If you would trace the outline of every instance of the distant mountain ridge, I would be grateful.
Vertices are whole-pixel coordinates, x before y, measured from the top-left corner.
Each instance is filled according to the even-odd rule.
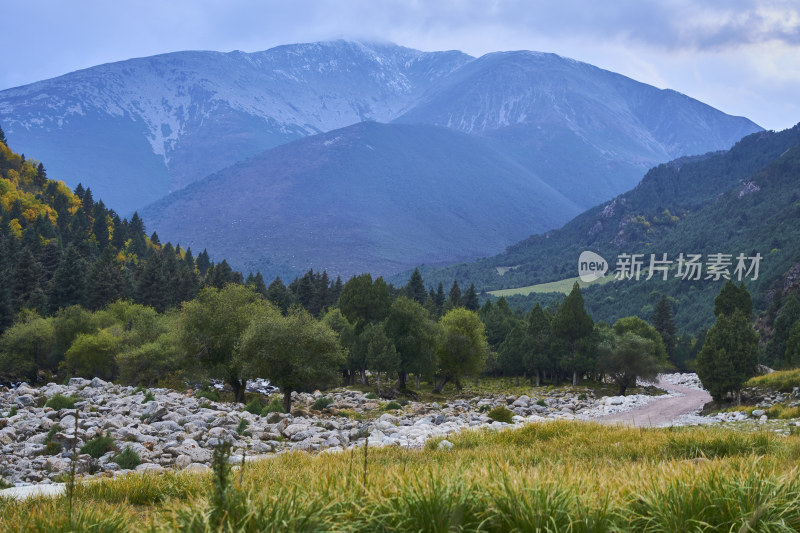
[[[741,137],[761,128],[744,118],[731,117],[673,91],[662,91],[595,67],[551,54],[524,52],[493,53],[476,59],[457,51],[422,52],[391,44],[334,41],[281,46],[258,53],[178,52],[102,65],[21,87],[0,91],[0,120],[14,149],[38,155],[72,186],[84,179],[119,213],[128,213],[221,169],[285,142],[366,121],[426,123],[491,137],[529,169],[584,208],[633,186],[647,168],[678,156],[727,148]],[[84,161],[96,162],[89,169]]]
[[[498,251],[529,234],[532,228],[544,230],[560,223],[564,214],[579,212],[580,207],[481,138],[435,126],[366,122],[278,146],[175,192],[141,211],[146,222],[167,240],[179,235],[184,246],[206,246],[247,270],[290,279],[309,267],[345,277],[362,271],[386,275],[422,263],[449,263],[453,258],[474,259],[489,250]]]

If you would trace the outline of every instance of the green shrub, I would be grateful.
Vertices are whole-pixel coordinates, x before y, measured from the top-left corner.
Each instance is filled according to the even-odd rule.
[[[281,413],[286,413],[281,403],[277,398],[273,398],[271,402],[261,411],[261,416],[265,416],[269,414],[274,412]]]
[[[249,424],[248,424],[247,420],[243,419],[240,419],[239,423],[237,426],[236,431],[238,435],[242,435]]]
[[[394,401],[389,402],[383,406],[383,410],[394,410],[401,409],[402,407],[398,402]]]
[[[543,406],[541,407],[546,407],[547,405],[544,399],[539,399],[536,401],[536,405]]]
[[[114,449],[114,441],[109,432],[104,436],[98,436],[84,444],[80,449],[80,454],[87,454],[96,459],[102,457],[105,453]]]
[[[244,410],[254,415],[260,415],[263,409],[263,406],[258,398],[254,398],[245,406]]]
[[[136,468],[142,462],[137,452],[128,445],[124,450],[115,457],[113,461],[123,469],[127,469],[131,470]]]
[[[64,409],[72,409],[78,399],[77,397],[73,396],[68,397],[61,394],[57,393],[47,400],[44,406],[49,407],[57,411]]]
[[[5,479],[0,476],[0,490],[14,487],[13,483],[6,482]]]
[[[17,415],[18,411],[16,406],[12,406],[8,412],[7,415],[7,417],[12,417],[16,415]]]
[[[141,403],[143,404],[151,401],[155,401],[155,397],[153,393],[152,392],[148,390],[145,394],[145,395]]]
[[[372,392],[365,394],[365,398],[370,399],[377,399],[379,398],[377,394],[373,392]]]
[[[310,409],[320,411],[326,408],[332,404],[334,401],[326,396],[318,398],[312,405]]]
[[[508,423],[512,422],[513,413],[508,409],[504,406],[499,406],[492,409],[488,412],[488,417],[495,421]]]
[[[62,452],[62,446],[60,443],[52,441],[47,441],[43,450],[42,450],[37,454],[42,455],[46,455],[51,456],[59,454]]]
[[[219,393],[213,389],[205,389],[198,392],[195,396],[195,398],[200,399],[206,399],[210,401],[218,402],[220,399]]]

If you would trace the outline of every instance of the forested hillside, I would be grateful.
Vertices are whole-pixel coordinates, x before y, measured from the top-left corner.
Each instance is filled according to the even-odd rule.
[[[421,269],[426,278],[434,282],[457,278],[462,283],[474,283],[480,291],[521,287],[577,276],[577,258],[583,250],[592,250],[609,261],[612,272],[619,254],[665,254],[674,259],[680,254],[744,253],[750,256],[760,253],[763,258],[758,279],[747,280],[757,310],[764,310],[769,302],[766,296],[800,258],[800,233],[796,222],[800,216],[800,129],[800,125],[781,132],[761,132],[746,137],[728,151],[680,159],[651,169],[636,188],[580,215],[560,229],[531,237],[509,248],[502,254],[472,263],[463,263],[443,269]],[[719,281],[681,281],[674,277],[667,280],[615,282],[588,288],[585,292],[587,306],[597,318],[611,322],[622,316],[635,314],[647,318],[661,293],[669,294],[676,306],[676,321],[681,329],[694,332],[709,325],[712,302],[720,287]],[[530,307],[537,301],[551,301],[551,296],[534,294],[526,297],[511,297],[510,304]]]
[[[79,185],[72,192],[63,182],[49,179],[43,164],[15,153],[7,146],[3,135],[0,141],[0,295],[0,332],[9,326],[17,314],[24,309],[44,316],[73,305],[98,310],[119,299],[129,299],[162,311],[194,297],[203,285],[220,287],[229,282],[244,280],[241,274],[232,270],[225,260],[215,265],[204,250],[196,258],[190,250],[160,242],[156,233],[146,236],[144,223],[136,213],[129,219],[121,219],[115,211],[106,207],[101,199],[95,200],[90,188]],[[265,286],[259,275],[248,279]]]

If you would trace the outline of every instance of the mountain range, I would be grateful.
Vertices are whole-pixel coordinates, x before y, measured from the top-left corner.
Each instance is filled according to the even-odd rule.
[[[48,160],[48,170],[73,186],[81,180],[91,185],[94,194],[123,215],[141,209],[149,228],[167,238],[228,258],[235,268],[260,270],[267,276],[296,273],[313,266],[346,276],[364,270],[386,274],[420,263],[444,263],[495,253],[525,236],[555,228],[587,208],[633,187],[649,167],[686,155],[726,149],[743,136],[762,129],[745,118],[732,117],[675,91],[662,90],[587,64],[550,54],[523,51],[494,53],[476,59],[460,52],[422,52],[390,44],[337,41],[283,46],[257,53],[179,52],[98,66],[0,93],[0,121],[13,148]]]

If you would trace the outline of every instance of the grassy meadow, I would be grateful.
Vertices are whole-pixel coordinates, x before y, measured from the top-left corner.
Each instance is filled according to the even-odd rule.
[[[556,293],[569,294],[572,289],[575,282],[577,281],[582,289],[595,285],[601,285],[615,280],[614,275],[609,274],[599,279],[589,282],[583,282],[579,277],[569,278],[561,280],[516,288],[487,291],[488,294],[497,297],[507,297],[517,295],[526,296],[533,293]]]
[[[783,437],[768,432],[746,433],[718,427],[640,429],[563,421],[538,424],[507,431],[467,431],[447,438],[454,446],[440,449],[435,439],[425,449],[369,448],[330,454],[289,453],[213,475],[174,474],[140,475],[78,484],[71,513],[67,497],[0,502],[0,531],[194,531],[198,532],[313,531],[369,532],[392,531],[593,531],[687,532],[692,531],[800,531],[800,436]]]

